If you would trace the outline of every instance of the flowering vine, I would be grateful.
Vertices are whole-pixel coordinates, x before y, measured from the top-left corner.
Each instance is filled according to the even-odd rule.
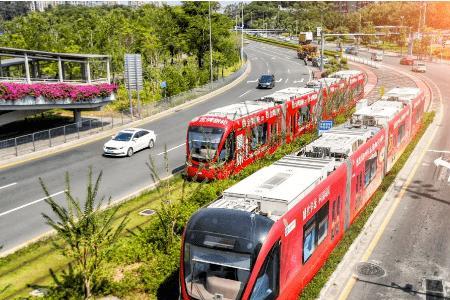
[[[117,91],[118,85],[106,83],[91,85],[77,85],[62,83],[49,84],[43,83],[28,84],[7,82],[0,82],[0,99],[3,100],[15,101],[23,98],[29,96],[37,98],[41,96],[51,101],[66,99],[68,98],[75,102],[85,100],[91,100],[95,98],[104,98],[109,96],[113,93]]]

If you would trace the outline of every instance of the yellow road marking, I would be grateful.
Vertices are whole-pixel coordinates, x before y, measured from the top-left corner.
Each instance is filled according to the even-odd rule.
[[[393,204],[375,235],[362,257],[362,261],[367,261],[371,255],[374,249],[378,243],[385,230],[393,215],[397,207],[404,195],[412,180],[415,175],[420,164],[428,149],[433,141],[436,134],[439,128],[440,127],[436,126],[433,132],[428,140],[426,146],[422,150],[416,164],[401,189],[399,194],[395,199]],[[356,282],[356,279],[353,275],[347,282],[343,290],[337,299],[342,300],[347,299]],[[443,118],[443,102],[442,95],[439,89],[432,81],[436,88],[437,88],[440,105],[440,117],[438,123],[441,123]]]

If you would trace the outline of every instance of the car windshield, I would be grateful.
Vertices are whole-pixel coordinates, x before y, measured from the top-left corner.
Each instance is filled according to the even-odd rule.
[[[271,82],[272,80],[272,76],[268,75],[263,75],[262,77],[261,75],[260,82]]]
[[[130,141],[132,136],[133,136],[133,133],[127,132],[119,132],[113,139],[113,140],[118,141]]]
[[[190,126],[188,132],[188,139],[190,155],[192,159],[198,161],[202,162],[211,161],[215,156],[223,134],[223,128],[200,126]]]
[[[248,280],[250,273],[250,266],[251,258],[249,254],[245,254],[208,248],[204,247],[200,247],[186,243],[185,246],[185,281],[188,293],[192,297],[196,299],[216,299],[215,296],[220,294],[225,299],[240,299],[243,290]]]

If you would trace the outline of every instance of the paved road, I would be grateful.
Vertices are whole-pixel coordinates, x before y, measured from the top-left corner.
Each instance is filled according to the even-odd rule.
[[[40,235],[50,229],[44,224],[41,212],[49,213],[49,209],[43,200],[44,195],[37,178],[42,177],[56,200],[63,201],[64,179],[65,171],[70,173],[73,193],[82,199],[84,195],[88,169],[90,165],[96,174],[102,169],[104,173],[101,193],[107,196],[111,195],[113,200],[120,199],[152,183],[146,164],[151,154],[154,158],[161,177],[165,176],[163,169],[163,158],[164,144],[169,150],[170,168],[175,169],[184,164],[185,152],[184,144],[188,122],[194,117],[215,108],[244,100],[250,100],[283,88],[301,85],[307,82],[310,77],[310,71],[292,54],[278,51],[275,47],[252,42],[246,46],[246,51],[251,62],[251,72],[247,78],[232,89],[205,102],[182,110],[161,119],[148,123],[142,127],[154,130],[158,135],[157,142],[154,149],[141,151],[130,158],[107,158],[102,156],[102,147],[106,139],[91,143],[72,150],[37,160],[5,170],[0,170],[0,245],[4,245],[3,252]],[[275,87],[272,91],[256,90],[256,81],[262,73],[275,73],[277,82]]]
[[[404,193],[390,221],[374,249],[370,254],[368,261],[377,263],[387,273],[381,277],[370,277],[363,280],[357,280],[347,299],[429,299],[430,293],[425,288],[425,279],[444,280],[444,296],[450,297],[450,170],[445,167],[435,167],[434,160],[440,157],[450,162],[450,137],[449,133],[450,123],[448,116],[450,100],[450,80],[446,74],[450,74],[450,66],[433,63],[427,63],[427,73],[418,76],[431,85],[434,96],[432,107],[439,108],[439,96],[442,95],[443,107],[443,114],[442,122],[438,122],[436,135],[428,149],[423,148],[418,151],[425,151],[422,161],[415,161],[419,165]],[[399,58],[385,56],[383,63],[401,68],[405,71],[411,72],[409,66],[399,66]],[[406,176],[399,180],[407,180]],[[400,190],[394,190],[396,195]]]

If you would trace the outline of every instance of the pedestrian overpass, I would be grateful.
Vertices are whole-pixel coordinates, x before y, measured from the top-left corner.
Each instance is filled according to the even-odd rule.
[[[57,53],[0,47],[0,126],[12,122],[22,119],[28,116],[43,112],[51,109],[60,108],[73,111],[75,122],[81,121],[81,110],[97,110],[115,99],[116,85],[111,84],[110,65],[111,58],[107,55],[89,54]]]

